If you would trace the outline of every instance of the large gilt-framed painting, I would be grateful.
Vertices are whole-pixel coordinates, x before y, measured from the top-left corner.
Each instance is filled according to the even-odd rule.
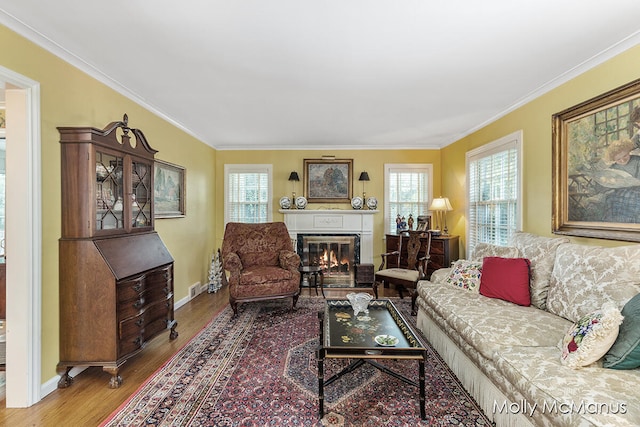
[[[640,79],[553,115],[553,232],[559,234],[628,241],[640,241]]]
[[[307,201],[311,203],[315,202],[322,203],[350,203],[352,196],[353,164],[353,159],[304,159],[304,183]]]

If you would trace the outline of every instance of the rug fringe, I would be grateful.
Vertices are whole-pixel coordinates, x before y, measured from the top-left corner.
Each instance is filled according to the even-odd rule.
[[[505,413],[499,413],[494,410],[495,403],[510,401],[495,385],[458,347],[439,327],[430,317],[420,310],[417,317],[417,325],[434,348],[454,373],[468,392],[473,396],[486,415],[499,427],[524,427],[533,426],[530,419],[521,414]]]

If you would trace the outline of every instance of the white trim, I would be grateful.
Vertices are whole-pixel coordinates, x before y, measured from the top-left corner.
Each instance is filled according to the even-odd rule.
[[[517,169],[518,178],[517,199],[516,230],[521,230],[523,221],[523,131],[519,130],[467,152],[465,158],[465,188],[466,210],[465,220],[466,240],[466,253],[469,254],[469,226],[468,222],[470,205],[468,197],[469,193],[469,163],[478,159],[484,157],[513,148],[517,150]]]
[[[6,407],[28,407],[39,401],[41,396],[41,289],[42,277],[41,158],[40,109],[40,83],[0,66],[0,79],[18,89],[7,89],[7,105],[9,109],[17,108],[7,112],[22,122],[22,126],[7,128],[7,188],[6,237],[8,254],[7,275],[7,336]]]

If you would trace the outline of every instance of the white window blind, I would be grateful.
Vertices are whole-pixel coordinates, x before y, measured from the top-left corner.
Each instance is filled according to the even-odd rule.
[[[467,229],[467,253],[471,254],[477,243],[488,243],[502,246],[506,246],[514,232],[520,228],[521,222],[520,218],[521,154],[521,145],[522,135],[520,131],[467,153],[468,224]]]
[[[225,224],[229,222],[258,223],[270,222],[272,218],[272,165],[225,165]]]
[[[418,215],[428,215],[428,210],[429,202],[432,196],[432,165],[428,164],[385,164],[385,230],[392,233],[396,231],[396,218],[398,214],[406,219],[408,219],[410,213],[416,221]]]

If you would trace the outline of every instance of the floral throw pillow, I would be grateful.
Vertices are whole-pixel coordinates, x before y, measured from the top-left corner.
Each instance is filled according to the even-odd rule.
[[[445,282],[452,285],[462,288],[469,291],[479,292],[479,288],[481,279],[482,263],[473,261],[463,260],[455,261],[451,271]]]
[[[622,322],[623,317],[614,303],[605,303],[602,308],[582,317],[574,324],[568,330],[561,342],[561,363],[566,366],[576,369],[592,364],[604,356],[614,343],[619,333],[619,327]]]

